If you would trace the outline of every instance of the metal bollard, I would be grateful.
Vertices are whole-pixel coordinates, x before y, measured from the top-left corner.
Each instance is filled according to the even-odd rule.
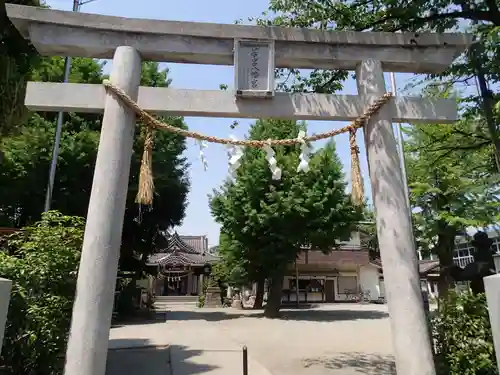
[[[247,347],[245,346],[243,346],[243,375],[248,375],[248,354]]]

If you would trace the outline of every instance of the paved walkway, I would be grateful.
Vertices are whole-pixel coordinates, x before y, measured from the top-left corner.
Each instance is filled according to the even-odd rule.
[[[385,306],[367,305],[323,305],[316,309],[284,311],[286,319],[273,320],[260,317],[258,312],[229,309],[203,309],[178,307],[166,313],[167,321],[158,321],[147,324],[131,325],[113,328],[110,334],[110,348],[139,347],[154,345],[160,349],[155,350],[149,349],[149,366],[134,371],[134,366],[119,358],[127,357],[130,363],[133,354],[146,362],[146,355],[142,349],[130,349],[112,354],[108,375],[192,375],[196,374],[217,375],[242,375],[242,346],[247,345],[249,349],[249,375],[389,375],[394,373],[389,323]],[[166,351],[160,348],[166,345],[170,345],[170,359]]]
[[[203,374],[210,375],[242,375],[242,346],[233,341],[212,322],[202,319],[192,320],[198,311],[172,311],[167,314],[167,322],[133,325],[112,328],[110,335],[110,347],[112,356],[107,375],[136,375],[136,373],[131,372],[130,361],[123,361],[119,359],[134,356],[141,360],[149,361],[148,368],[156,366],[154,374],[183,375]],[[148,350],[149,355],[143,354],[144,349],[135,350],[131,349],[116,351],[116,348],[139,348],[145,346],[163,347],[168,345],[170,349],[170,369],[164,364],[168,362],[167,353],[163,353],[163,359],[158,351],[152,348]],[[269,371],[253,359],[249,357],[249,375],[272,375]],[[152,375],[144,367],[137,375]],[[204,314],[210,309],[203,309]]]

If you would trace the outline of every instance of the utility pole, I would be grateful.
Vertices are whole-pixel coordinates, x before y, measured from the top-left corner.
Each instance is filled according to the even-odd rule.
[[[410,200],[409,195],[409,191],[407,174],[405,158],[404,153],[404,142],[401,122],[396,124],[397,127],[396,138],[398,145],[399,152],[399,156],[404,188],[405,192],[405,196],[407,207],[408,215],[410,219],[410,222],[413,222],[412,212]],[[390,75],[391,85],[391,91],[395,97],[397,89],[396,84],[395,73],[391,71]],[[422,260],[421,252],[417,250],[418,259]]]
[[[47,187],[45,203],[44,208],[44,212],[50,211],[51,206],[52,196],[54,184],[57,165],[57,161],[59,153],[64,113],[60,111],[58,114],[54,144],[53,148],[51,164],[49,172],[49,177]],[[64,75],[63,82],[66,83],[68,82],[70,73],[71,65],[71,57],[67,56],[65,59],[64,71]],[[83,2],[79,0],[73,0],[73,12],[79,12],[81,6],[95,0],[91,0]]]

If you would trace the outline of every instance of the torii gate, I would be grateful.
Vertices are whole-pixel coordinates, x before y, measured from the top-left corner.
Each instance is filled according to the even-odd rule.
[[[280,118],[349,121],[361,115],[364,107],[386,93],[383,71],[423,73],[435,73],[444,70],[473,40],[465,34],[335,32],[301,29],[133,19],[61,11],[7,4],[7,14],[16,27],[44,55],[63,55],[113,59],[111,82],[122,89],[144,109],[154,114],[212,117]],[[45,83],[28,83],[25,105],[32,110],[51,111],[94,112],[104,114],[86,226],[65,369],[65,375],[104,375],[105,370],[114,291],[134,134],[135,114],[100,85]],[[364,129],[372,190],[392,330],[397,372],[402,375],[434,375],[435,371],[420,289],[417,261],[392,122],[451,123],[458,119],[455,100],[396,97],[369,120]],[[230,92],[139,87],[142,59],[169,62],[224,65],[236,65],[236,95]],[[355,70],[359,96],[275,93],[272,78],[275,67]],[[252,76],[249,49],[257,43],[267,64],[258,65],[262,75]],[[238,96],[258,96],[243,99]]]

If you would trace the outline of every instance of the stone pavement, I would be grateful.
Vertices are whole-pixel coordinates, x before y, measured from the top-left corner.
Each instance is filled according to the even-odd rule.
[[[161,349],[148,349],[150,358],[148,364],[136,372],[130,362],[133,355],[146,362],[144,351],[132,349],[111,353],[107,375],[192,375],[196,374],[219,375],[242,375],[242,346],[247,345],[249,349],[249,375],[387,375],[394,374],[389,322],[385,306],[367,305],[345,305],[323,305],[313,309],[284,311],[285,319],[267,319],[260,317],[259,312],[230,309],[202,309],[183,307],[170,308],[166,315],[167,321],[161,320],[147,324],[131,325],[112,328],[110,335],[110,348],[152,345]],[[170,345],[170,357],[161,346]],[[127,356],[127,360],[120,360],[120,356]]]
[[[149,324],[129,325],[112,328],[110,334],[110,350],[107,375],[119,375],[123,374],[132,375],[190,375],[195,374],[218,375],[237,375],[242,374],[242,346],[237,344],[223,333],[212,322],[201,319],[192,320],[197,311],[169,311],[167,315],[167,322],[153,322]],[[272,375],[269,371],[249,357],[249,375]],[[133,356],[144,363],[149,362],[142,370],[134,372],[134,367],[129,364],[134,361]],[[165,347],[168,344],[170,354],[165,351],[155,350],[154,347]],[[150,349],[137,349],[144,346],[150,346]],[[157,366],[152,372],[148,369]],[[203,309],[204,313],[210,309]],[[135,349],[122,349],[126,347]]]

